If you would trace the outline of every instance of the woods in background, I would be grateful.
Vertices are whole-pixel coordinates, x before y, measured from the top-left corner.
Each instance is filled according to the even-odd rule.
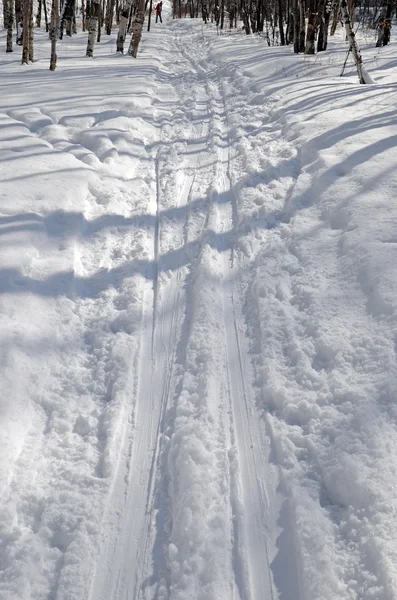
[[[172,18],[202,18],[205,23],[210,22],[215,23],[219,30],[241,28],[247,35],[258,34],[264,37],[268,45],[292,45],[295,53],[315,54],[327,50],[328,35],[334,35],[338,22],[345,24],[347,18],[352,30],[354,24],[377,31],[376,47],[389,44],[392,20],[396,6],[389,0],[364,0],[355,5],[354,0],[266,0],[172,0]],[[34,60],[34,28],[41,28],[43,22],[51,40],[51,51],[50,70],[56,69],[57,56],[56,52],[57,42],[65,35],[71,37],[79,28],[88,33],[86,55],[90,57],[94,55],[95,44],[100,42],[102,33],[110,35],[115,25],[118,29],[117,52],[124,53],[125,39],[130,32],[131,38],[128,50],[129,55],[136,57],[141,39],[144,22],[147,16],[149,32],[151,22],[152,0],[50,0],[14,0],[3,0],[4,27],[7,31],[6,42],[6,52],[12,52],[14,42],[22,46],[22,64],[28,64]],[[354,39],[348,32],[349,47]]]

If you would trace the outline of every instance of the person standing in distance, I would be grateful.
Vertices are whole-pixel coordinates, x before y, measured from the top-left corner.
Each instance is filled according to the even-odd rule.
[[[155,5],[156,19],[156,24],[158,21],[158,19],[160,19],[160,23],[162,23],[162,0],[161,0]]]

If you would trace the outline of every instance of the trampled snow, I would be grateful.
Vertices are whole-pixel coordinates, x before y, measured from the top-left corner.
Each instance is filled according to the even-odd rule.
[[[295,56],[291,47],[267,47],[265,39],[227,30],[220,35],[214,25],[188,19],[172,20],[166,6],[164,22],[145,32],[137,60],[115,54],[116,31],[96,45],[94,59],[85,58],[85,34],[59,42],[57,71],[49,72],[49,42],[44,32],[36,32],[36,62],[21,67],[19,47],[0,62],[0,328],[1,335],[0,464],[0,600],[391,600],[397,598],[397,364],[397,135],[395,43],[378,50],[369,34],[362,42],[364,62],[376,84],[360,86],[351,64],[340,78],[346,50],[342,28],[330,42],[330,51],[313,56]]]

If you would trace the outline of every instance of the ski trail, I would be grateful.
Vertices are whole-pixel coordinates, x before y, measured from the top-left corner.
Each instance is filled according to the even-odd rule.
[[[218,151],[217,196],[223,199],[217,204],[218,220],[218,231],[223,242],[218,248],[223,257],[223,270],[221,283],[225,340],[225,359],[226,385],[230,401],[230,435],[232,446],[229,453],[231,466],[231,501],[234,518],[234,556],[235,574],[242,600],[274,600],[274,594],[267,537],[268,533],[268,500],[265,487],[270,478],[268,463],[269,445],[264,428],[256,413],[252,371],[248,355],[248,349],[243,330],[244,323],[238,292],[238,267],[235,261],[233,235],[237,214],[236,201],[230,181],[230,144],[228,136],[226,108],[222,85],[212,85],[213,110],[218,129],[217,145]]]
[[[154,254],[153,277],[153,315],[152,338],[152,360],[154,360],[154,345],[155,339],[156,321],[158,298],[158,288],[159,266],[159,231],[160,209],[160,199],[159,170],[159,153],[158,151],[155,160],[155,170],[156,192],[156,210],[154,236]]]
[[[213,455],[219,454],[219,446],[229,450],[218,465],[218,476],[215,469],[213,484],[222,471],[228,470],[229,492],[229,508],[223,507],[230,519],[229,525],[223,524],[218,534],[224,538],[224,551],[227,547],[227,534],[233,543],[228,557],[233,569],[234,583],[227,592],[221,578],[227,578],[227,566],[218,566],[219,571],[213,575],[209,589],[217,589],[217,598],[238,597],[242,600],[274,599],[274,595],[267,539],[268,502],[265,483],[272,476],[267,471],[269,447],[265,432],[255,414],[255,400],[252,393],[253,381],[247,347],[242,330],[243,319],[235,288],[238,271],[234,264],[233,232],[237,214],[236,201],[231,188],[229,172],[230,152],[225,104],[221,85],[210,80],[194,53],[189,53],[188,43],[179,43],[182,56],[192,64],[207,96],[209,114],[208,149],[213,163],[203,247],[192,265],[192,283],[197,305],[192,314],[192,330],[186,348],[188,365],[196,354],[195,348],[200,335],[199,325],[213,320],[213,312],[222,318],[218,324],[223,332],[224,340],[219,349],[213,351],[202,339],[201,354],[210,358],[203,358],[207,374],[207,391],[201,390],[202,400],[199,405],[191,393],[202,386],[197,374],[186,367],[176,407],[177,412],[185,412],[186,398],[201,411],[206,407],[215,422],[209,430],[213,436]],[[174,521],[171,529],[171,588],[178,599],[181,592],[180,574],[184,569],[180,561],[184,555],[180,548],[184,541],[180,534],[181,524]],[[182,506],[176,497],[178,488],[188,494],[186,474],[174,464],[169,466],[171,486],[171,513],[178,514],[190,505],[187,499]],[[173,432],[182,446],[186,443],[185,453],[189,456],[189,445],[182,435],[187,424],[177,419]],[[198,284],[208,291],[210,310],[201,304]],[[209,483],[208,502],[221,502]],[[176,451],[171,440],[170,457],[177,463],[180,447]],[[196,533],[191,533],[196,545],[205,545],[205,539]],[[196,431],[200,434],[201,423],[194,417]],[[213,280],[216,290],[204,278]],[[205,516],[199,512],[196,517],[198,521]],[[203,564],[204,574],[210,566]]]
[[[135,571],[139,568],[141,539],[144,541],[150,515],[147,510],[147,501],[146,484],[150,470],[150,459],[154,441],[158,418],[158,410],[153,392],[151,360],[152,348],[151,335],[153,320],[151,305],[152,291],[150,283],[145,283],[141,328],[141,337],[138,363],[136,367],[139,377],[135,376],[135,389],[136,399],[135,410],[131,418],[130,426],[120,453],[121,457],[112,495],[110,499],[111,503],[103,534],[104,540],[96,574],[92,584],[90,598],[97,599],[128,598],[128,582],[131,571],[131,565],[135,564]]]
[[[123,600],[168,597],[170,580],[166,556],[169,543],[167,529],[167,477],[163,467],[168,450],[166,430],[172,428],[172,407],[177,383],[176,370],[180,368],[180,360],[176,357],[184,354],[184,346],[188,338],[182,328],[186,311],[186,280],[190,272],[190,261],[195,259],[200,248],[199,240],[207,222],[206,207],[199,200],[202,186],[208,186],[207,174],[200,170],[200,156],[205,150],[208,125],[208,111],[205,93],[198,89],[192,112],[195,118],[193,127],[188,113],[177,127],[162,126],[160,139],[154,148],[153,160],[154,178],[152,207],[153,223],[150,232],[152,251],[151,281],[145,282],[139,356],[135,371],[135,408],[125,446],[121,454],[128,458],[122,460],[112,498],[114,506],[109,512],[107,533],[90,599]],[[186,138],[185,145],[177,141]]]
[[[246,382],[247,376],[251,376],[250,364],[248,363],[244,338],[241,329],[242,315],[235,299],[233,276],[224,286],[224,314],[227,360],[227,376],[229,380],[232,415],[232,439],[235,445],[240,481],[235,477],[232,492],[232,500],[236,517],[235,541],[250,584],[246,597],[255,600],[266,598],[273,599],[274,595],[267,538],[268,532],[268,500],[264,482],[269,481],[268,464],[268,444],[263,426],[254,413],[254,399]],[[240,511],[240,502],[242,506],[242,515]]]
[[[238,287],[239,266],[234,249],[237,206],[230,179],[230,146],[225,99],[221,81],[215,72],[206,73],[208,47],[205,38],[197,53],[197,34],[185,39],[175,38],[174,49],[181,61],[175,61],[175,120],[161,119],[159,141],[152,147],[153,178],[150,226],[148,232],[151,261],[144,287],[139,353],[134,372],[133,405],[106,523],[103,529],[104,542],[89,600],[179,600],[203,597],[221,600],[274,600],[268,541],[269,512],[268,486],[275,487],[269,461],[269,443],[256,412],[253,379]]]

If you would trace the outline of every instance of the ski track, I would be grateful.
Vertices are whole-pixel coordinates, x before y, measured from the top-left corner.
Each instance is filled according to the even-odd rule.
[[[221,287],[223,294],[223,318],[225,337],[225,368],[227,392],[230,399],[230,434],[232,446],[229,452],[231,465],[235,462],[236,473],[231,472],[231,500],[234,516],[235,571],[239,581],[239,591],[242,599],[260,600],[260,598],[274,598],[268,547],[266,516],[268,512],[268,500],[265,489],[265,484],[270,478],[266,472],[268,444],[263,430],[255,412],[255,400],[252,394],[252,375],[242,326],[243,320],[236,287],[239,272],[235,267],[235,256],[232,236],[230,250],[226,246],[223,252],[224,261]],[[219,194],[224,194],[228,199],[228,203],[222,203],[219,217],[223,232],[233,231],[237,221],[237,206],[230,179],[230,144],[227,127],[225,98],[222,89],[217,89],[214,94],[215,112],[219,120],[220,136],[218,170]]]
[[[73,258],[64,268],[72,275],[60,284],[70,303],[70,318],[83,341],[69,368],[57,374],[65,401],[75,413],[74,433],[82,437],[80,452],[59,461],[55,450],[50,469],[53,480],[76,461],[84,462],[85,438],[96,435],[95,451],[87,458],[91,471],[66,482],[56,514],[49,523],[53,534],[46,559],[53,573],[34,598],[75,600],[82,589],[91,600],[273,600],[277,598],[272,561],[276,554],[273,522],[288,530],[288,517],[280,521],[284,503],[278,491],[279,473],[271,461],[271,437],[257,413],[253,368],[248,354],[254,342],[247,338],[240,272],[245,266],[238,238],[241,227],[232,172],[232,148],[229,99],[243,106],[245,95],[236,88],[229,92],[227,78],[215,67],[209,71],[211,43],[202,28],[191,32],[180,23],[173,23],[175,35],[169,48],[170,70],[159,73],[156,87],[143,102],[153,105],[153,124],[131,104],[122,110],[97,105],[94,115],[57,114],[39,109],[9,111],[6,117],[51,151],[69,152],[89,176],[83,211],[37,218],[48,233],[67,232],[58,245]],[[39,459],[45,439],[38,445],[28,435],[14,471],[10,494],[20,477],[18,468]],[[62,423],[56,424],[57,414],[41,407],[43,436],[62,435]],[[96,487],[96,512],[103,521],[89,522],[89,507],[79,490]],[[83,377],[96,397],[82,408],[72,403],[79,394]],[[71,576],[71,565],[79,551],[90,555],[77,583]],[[77,515],[62,523],[62,496],[75,505]],[[36,530],[50,521],[38,502]],[[292,564],[287,543],[279,553],[279,561]],[[29,523],[29,508],[18,513],[19,523]],[[144,199],[139,207],[133,205],[136,186]],[[83,522],[93,532],[91,545],[85,540]],[[82,533],[69,548],[69,541],[80,526]],[[28,497],[28,482],[22,481],[22,497]],[[121,142],[117,129],[129,131]],[[72,486],[76,496],[68,497]]]
[[[277,479],[267,460],[270,449],[263,426],[256,415],[253,381],[238,289],[239,270],[234,251],[234,233],[237,217],[236,201],[230,179],[230,145],[223,83],[205,72],[207,41],[201,32],[202,56],[192,51],[198,47],[196,35],[181,39],[175,37],[175,55],[183,58],[174,74],[181,79],[173,87],[177,96],[175,125],[164,122],[157,147],[153,149],[153,168],[156,185],[153,203],[154,224],[152,229],[153,281],[144,283],[144,308],[135,383],[136,403],[131,423],[136,423],[126,437],[121,455],[128,456],[120,464],[105,526],[104,543],[90,594],[91,599],[183,599],[186,586],[196,589],[197,598],[238,598],[242,600],[275,599],[267,537],[269,512],[266,482]],[[198,463],[191,446],[194,437],[213,463],[209,480],[207,468]],[[197,479],[188,474],[182,463],[190,459]],[[207,495],[196,498],[196,486],[207,484]],[[197,525],[186,520],[186,511],[191,511]],[[196,569],[203,588],[199,592],[197,577],[192,575]],[[197,98],[190,98],[191,89],[197,90]],[[206,321],[215,326],[207,331]]]

